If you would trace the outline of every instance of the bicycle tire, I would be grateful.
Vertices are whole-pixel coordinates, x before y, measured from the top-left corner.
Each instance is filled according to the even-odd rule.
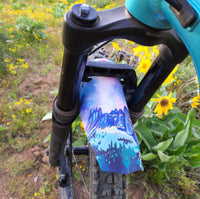
[[[127,197],[126,191],[127,185],[125,175],[117,173],[107,172],[101,170],[95,156],[91,150],[90,155],[91,153],[90,158],[90,189],[89,187],[90,193],[90,197],[88,198],[95,199],[126,199]]]
[[[127,185],[125,175],[116,173],[102,171],[90,146],[89,147],[89,176],[88,174],[89,181],[88,192],[87,196],[79,195],[77,194],[84,194],[80,192],[82,191],[77,191],[74,182],[73,172],[70,178],[70,187],[64,188],[63,188],[59,186],[58,189],[59,199],[79,199],[77,198],[86,199],[117,199],[127,199],[127,196],[126,191]]]

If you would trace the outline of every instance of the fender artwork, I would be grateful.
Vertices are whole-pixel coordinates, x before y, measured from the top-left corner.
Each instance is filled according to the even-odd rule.
[[[131,121],[126,102],[124,95],[122,86],[119,79],[111,77],[94,77],[88,82],[84,82],[81,89],[81,93],[80,97],[81,101],[81,117],[85,131],[91,146],[98,162],[102,170],[112,172],[127,174],[135,171],[143,169],[138,141]]]

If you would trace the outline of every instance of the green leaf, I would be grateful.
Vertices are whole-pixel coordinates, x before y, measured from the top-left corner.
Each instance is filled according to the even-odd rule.
[[[161,142],[155,146],[151,148],[155,151],[162,151],[163,152],[167,149],[168,149],[171,144],[173,140],[173,138],[171,138],[165,141]]]
[[[178,156],[182,154],[186,149],[186,145],[185,145],[183,146],[182,146],[177,149],[172,149],[168,150],[169,155],[174,155]]]
[[[197,146],[193,146],[191,147],[187,150],[186,151],[184,154],[184,156],[188,156],[198,153],[200,154],[200,145],[195,145]]]
[[[169,122],[174,120],[176,117],[176,111],[175,113],[171,111],[167,114],[167,115],[162,118],[161,121],[166,122],[164,123],[169,123]]]
[[[200,154],[195,154],[191,155],[192,156],[185,158],[187,159],[189,164],[190,164],[191,167],[195,168],[200,167]]]
[[[149,129],[151,133],[157,136],[162,138],[166,133],[169,133],[169,129],[170,130],[165,123],[161,122],[157,120],[153,121],[152,118],[150,121],[150,119],[145,122],[145,126]]]
[[[165,154],[161,151],[158,151],[158,155],[162,163],[163,162],[168,162],[171,158],[172,157]]]
[[[191,140],[189,141],[187,146],[188,148],[198,144],[200,144],[200,139],[195,139],[197,140]]]
[[[192,122],[195,116],[195,110],[193,109],[192,108],[188,114],[187,119],[184,126],[184,129],[178,133],[177,134],[175,137],[174,141],[172,145],[172,149],[176,150],[182,146],[184,146],[186,144],[190,137],[191,136]]]
[[[177,133],[181,131],[181,129],[182,131],[184,127],[184,123],[180,120],[177,118],[171,122],[170,123],[171,130],[173,133]]]
[[[187,118],[187,115],[186,115],[183,113],[179,112],[178,114],[177,112],[177,116],[184,124]],[[198,128],[196,129],[200,129],[200,121],[196,119],[194,119],[193,123],[193,127]]]
[[[147,161],[153,160],[153,159],[157,158],[157,155],[156,155],[152,153],[147,153],[149,154],[142,155],[142,160]]]
[[[77,140],[73,143],[73,145],[74,147],[86,145],[84,143],[84,139],[79,139]]]
[[[50,142],[51,137],[51,133],[49,133],[47,137],[43,140],[43,144],[44,143]]]
[[[8,127],[0,125],[0,131],[8,130]]]
[[[194,128],[192,128],[192,134],[195,138],[199,139],[200,138],[200,134],[199,130],[198,130]]]
[[[41,121],[49,120],[52,119],[52,111],[49,112],[43,117]]]
[[[142,139],[149,149],[150,151],[152,147],[158,144],[156,142],[153,137],[153,136],[149,130],[142,124],[140,123],[142,122],[138,121],[138,125],[135,128],[135,130],[141,139]]]

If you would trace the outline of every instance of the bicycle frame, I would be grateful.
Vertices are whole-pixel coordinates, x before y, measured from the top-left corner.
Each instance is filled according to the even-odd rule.
[[[200,8],[200,2],[197,0],[188,0],[174,1],[177,2],[182,3],[182,7],[180,11],[176,10],[173,6],[169,6],[169,4],[164,0],[155,1],[147,0],[139,0],[141,1],[133,0],[126,0],[126,6],[128,10],[131,14],[133,16],[143,23],[151,27],[161,29],[165,29],[174,28],[183,42],[187,48],[193,60],[196,70],[199,81],[200,79],[200,60],[199,56],[200,48]],[[143,12],[142,12],[137,8],[142,8]]]
[[[196,65],[197,72],[199,77],[200,66],[200,62],[197,54],[200,47],[196,45],[200,43],[200,25],[197,23],[195,27],[189,27],[183,30],[182,26],[177,21],[175,16],[164,1],[157,1],[156,5],[150,0],[148,6],[146,1],[126,0],[126,6],[119,7],[111,10],[96,12],[93,8],[80,4],[73,5],[72,10],[65,14],[63,26],[63,38],[64,52],[58,97],[55,99],[53,107],[53,117],[52,136],[50,146],[50,152],[49,161],[52,166],[59,166],[59,161],[63,156],[63,151],[72,123],[79,112],[79,93],[81,83],[87,63],[87,56],[93,46],[98,43],[112,39],[118,38],[122,38],[130,40],[142,45],[151,46],[161,44],[160,52],[141,82],[137,87],[135,91],[127,102],[129,108],[130,114],[134,115],[141,114],[146,104],[177,64],[184,60],[187,56],[189,51]],[[158,11],[158,7],[162,17],[166,17],[161,24],[155,16],[152,24],[144,20],[153,14]],[[150,9],[152,10],[145,15],[141,20],[141,14],[137,15],[134,10],[135,6],[138,10],[142,10],[146,4],[145,10]],[[198,4],[195,0],[191,1],[195,6],[197,14],[200,14]],[[190,35],[194,36],[195,42],[189,42]],[[174,29],[169,27],[176,27]],[[81,36],[81,39],[77,39]]]

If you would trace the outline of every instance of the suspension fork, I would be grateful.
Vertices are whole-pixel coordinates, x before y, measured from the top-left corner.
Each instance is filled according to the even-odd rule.
[[[65,49],[63,59],[58,97],[54,100],[53,107],[53,121],[50,146],[49,161],[52,166],[59,166],[59,161],[60,153],[63,153],[67,138],[71,128],[71,124],[74,120],[79,112],[78,106],[80,85],[87,60],[87,55],[93,45],[106,40],[117,38],[124,38],[138,43],[142,45],[150,46],[160,44],[164,44],[160,54],[153,64],[135,93],[128,102],[129,107],[132,112],[132,115],[136,115],[141,112],[147,102],[173,69],[177,63],[181,62],[188,54],[187,50],[182,42],[173,29],[167,30],[162,30],[148,27],[138,21],[129,14],[125,7],[121,7],[114,9],[97,13],[92,7],[86,6],[81,4],[77,4],[73,6],[71,11],[69,11],[65,14],[63,26],[63,44]]]

